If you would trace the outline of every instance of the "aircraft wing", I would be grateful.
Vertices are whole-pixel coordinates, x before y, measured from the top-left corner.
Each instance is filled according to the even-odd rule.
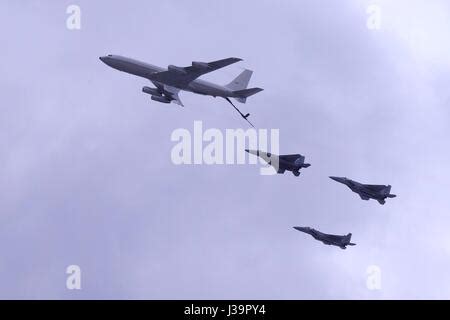
[[[369,200],[370,198],[364,195],[360,194],[359,195],[362,200]]]
[[[334,235],[327,235],[325,240],[332,242],[337,242],[337,243],[341,242],[343,238],[342,236]]]
[[[305,157],[300,155],[301,154],[293,154],[289,155],[281,155],[279,156],[280,160],[283,160],[289,162],[293,162],[297,160],[298,158],[302,158],[302,161],[300,162],[304,163]]]
[[[185,107],[184,106],[179,97],[178,94],[180,90],[180,89],[170,86],[161,84],[161,83],[156,82],[152,81],[153,84],[169,99],[175,103],[183,107]]]
[[[376,192],[378,192],[383,190],[387,188],[387,186],[383,185],[365,185],[366,188],[367,186],[367,188]]]
[[[166,85],[164,85],[164,91],[165,95],[169,95],[173,102],[183,107],[184,106],[179,97],[178,94],[180,90],[180,89]]]
[[[192,62],[192,65],[187,67],[179,67],[171,65],[169,66],[167,71],[158,72],[150,74],[148,77],[150,80],[155,81],[171,86],[178,88],[184,88],[191,82],[201,76],[205,74],[216,70],[237,62],[243,60],[238,58],[229,58],[210,62]]]

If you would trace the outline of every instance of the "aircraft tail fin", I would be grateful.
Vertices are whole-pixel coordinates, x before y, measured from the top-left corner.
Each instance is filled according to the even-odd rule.
[[[352,233],[349,233],[345,238],[345,239],[347,243],[347,245],[353,246],[357,244],[354,243],[349,242],[351,241]]]
[[[245,89],[247,88],[249,82],[252,75],[253,71],[245,69],[242,73],[241,73],[233,80],[228,84],[225,86],[229,89],[233,91]]]
[[[386,191],[386,196],[389,198],[394,198],[397,196],[394,194],[390,194],[391,189],[391,185],[388,185]]]
[[[264,89],[258,88],[248,88],[250,89],[245,89],[241,90],[233,91],[233,93],[235,96],[236,100],[242,103],[245,103],[247,98],[263,90]]]
[[[237,76],[237,77],[228,84],[225,87],[231,90],[235,96],[233,97],[239,102],[244,103],[246,102],[246,98],[263,90],[259,88],[253,88],[247,89],[250,80],[253,73],[254,72],[250,70],[246,69]]]
[[[386,194],[389,194],[391,190],[391,185],[390,185],[386,186],[386,188],[384,190]]]

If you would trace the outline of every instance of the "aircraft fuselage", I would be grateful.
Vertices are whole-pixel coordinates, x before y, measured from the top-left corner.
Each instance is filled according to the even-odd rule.
[[[374,199],[378,201],[380,204],[384,204],[386,198],[393,198],[397,196],[393,194],[390,194],[391,186],[389,185],[373,185],[363,184],[347,178],[343,177],[335,177],[331,176],[330,178],[334,180],[347,186],[351,190],[356,193],[364,200]]]
[[[346,246],[351,245],[353,246],[354,244],[350,242],[351,234],[349,234],[346,236],[333,235],[324,233],[321,232],[312,228],[306,227],[295,227],[293,228],[297,230],[306,233],[310,235],[315,239],[327,245],[332,245],[340,247],[342,249],[346,249]]]
[[[116,55],[109,55],[107,56],[100,57],[100,60],[109,66],[117,70],[145,78],[152,81],[151,76],[154,73],[166,71],[167,69],[130,58]],[[175,86],[176,88],[194,93],[216,97],[218,96],[223,98],[230,97],[237,97],[231,90],[224,86],[219,85],[200,79],[195,79],[186,86],[180,87]],[[159,83],[162,87],[165,84]]]

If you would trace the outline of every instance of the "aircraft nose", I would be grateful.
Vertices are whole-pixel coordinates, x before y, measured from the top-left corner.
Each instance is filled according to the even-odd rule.
[[[112,56],[111,55],[108,55],[104,56],[100,56],[99,59],[100,60],[104,63],[108,65],[110,65],[114,60]]]
[[[297,226],[293,227],[293,228],[299,231],[305,232],[307,229],[306,227],[300,227]]]

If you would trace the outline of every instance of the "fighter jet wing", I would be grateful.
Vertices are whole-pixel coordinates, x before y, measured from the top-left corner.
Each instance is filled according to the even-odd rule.
[[[326,235],[321,241],[327,244],[338,246],[344,249],[342,246],[345,239],[345,236],[335,235]]]
[[[369,200],[370,198],[364,195],[359,194],[359,195],[362,200]]]
[[[326,238],[327,241],[333,242],[337,243],[335,242],[340,242],[343,238],[342,236],[334,235],[327,235]]]
[[[206,63],[204,62],[192,62],[192,65],[187,67],[179,67],[171,65],[169,66],[167,71],[158,72],[150,74],[148,77],[150,80],[155,81],[171,86],[179,88],[185,88],[188,84],[202,75],[216,70],[237,62],[243,60],[238,58],[228,58],[226,59],[219,60]]]
[[[305,157],[299,154],[293,154],[289,155],[281,155],[279,156],[280,160],[283,160],[289,162],[293,162],[300,158],[301,158],[302,161],[300,162],[304,163]]]
[[[369,185],[365,184],[367,185],[363,185],[369,189],[374,191],[377,192],[381,191],[387,188],[387,186],[383,185]]]

